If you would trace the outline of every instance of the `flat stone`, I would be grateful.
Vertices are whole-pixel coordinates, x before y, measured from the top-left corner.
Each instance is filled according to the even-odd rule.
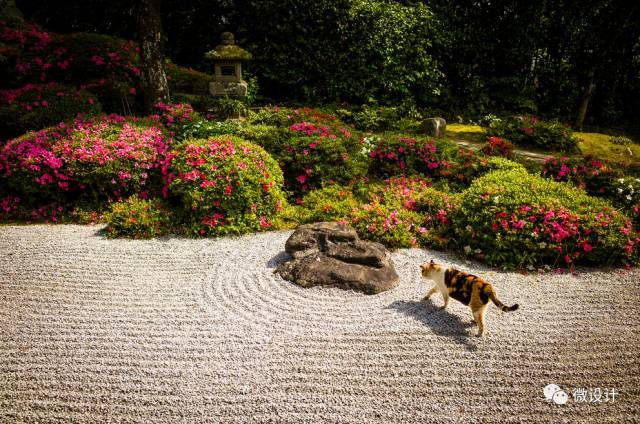
[[[322,222],[299,226],[285,244],[285,249],[292,259],[280,264],[275,271],[284,278],[305,287],[310,287],[320,285],[341,287],[341,288],[358,290],[368,294],[376,294],[397,287],[399,280],[389,253],[384,246],[378,243],[360,240],[355,230],[349,226],[328,222]]]

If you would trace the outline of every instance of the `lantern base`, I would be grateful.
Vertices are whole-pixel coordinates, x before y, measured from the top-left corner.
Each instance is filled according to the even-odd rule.
[[[245,81],[235,82],[220,82],[211,82],[209,86],[209,91],[212,96],[217,97],[246,98],[248,90],[248,85]]]

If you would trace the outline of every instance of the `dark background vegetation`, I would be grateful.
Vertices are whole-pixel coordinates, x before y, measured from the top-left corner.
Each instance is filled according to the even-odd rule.
[[[412,1],[330,0],[163,0],[163,19],[167,56],[179,64],[207,70],[202,54],[216,45],[221,31],[233,31],[238,41],[255,55],[249,70],[258,77],[262,95],[274,101],[377,103],[384,104],[407,102],[445,116],[479,116],[490,112],[531,113],[573,122],[587,87],[593,85],[586,123],[600,127],[637,126],[640,107],[640,3],[620,0],[550,0],[528,1],[506,0]],[[136,38],[135,11],[130,1],[114,0],[18,0],[17,5],[28,18],[55,32],[99,32],[130,39]]]

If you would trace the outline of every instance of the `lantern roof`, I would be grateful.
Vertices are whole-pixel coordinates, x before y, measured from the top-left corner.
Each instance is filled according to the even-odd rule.
[[[212,50],[206,53],[205,54],[205,58],[215,61],[243,61],[251,59],[252,55],[247,51],[235,44],[234,35],[228,31],[221,34],[221,43]]]

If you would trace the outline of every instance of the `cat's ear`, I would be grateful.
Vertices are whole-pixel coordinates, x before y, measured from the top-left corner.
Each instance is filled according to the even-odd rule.
[[[435,264],[434,260],[432,258],[430,262],[431,264]]]

